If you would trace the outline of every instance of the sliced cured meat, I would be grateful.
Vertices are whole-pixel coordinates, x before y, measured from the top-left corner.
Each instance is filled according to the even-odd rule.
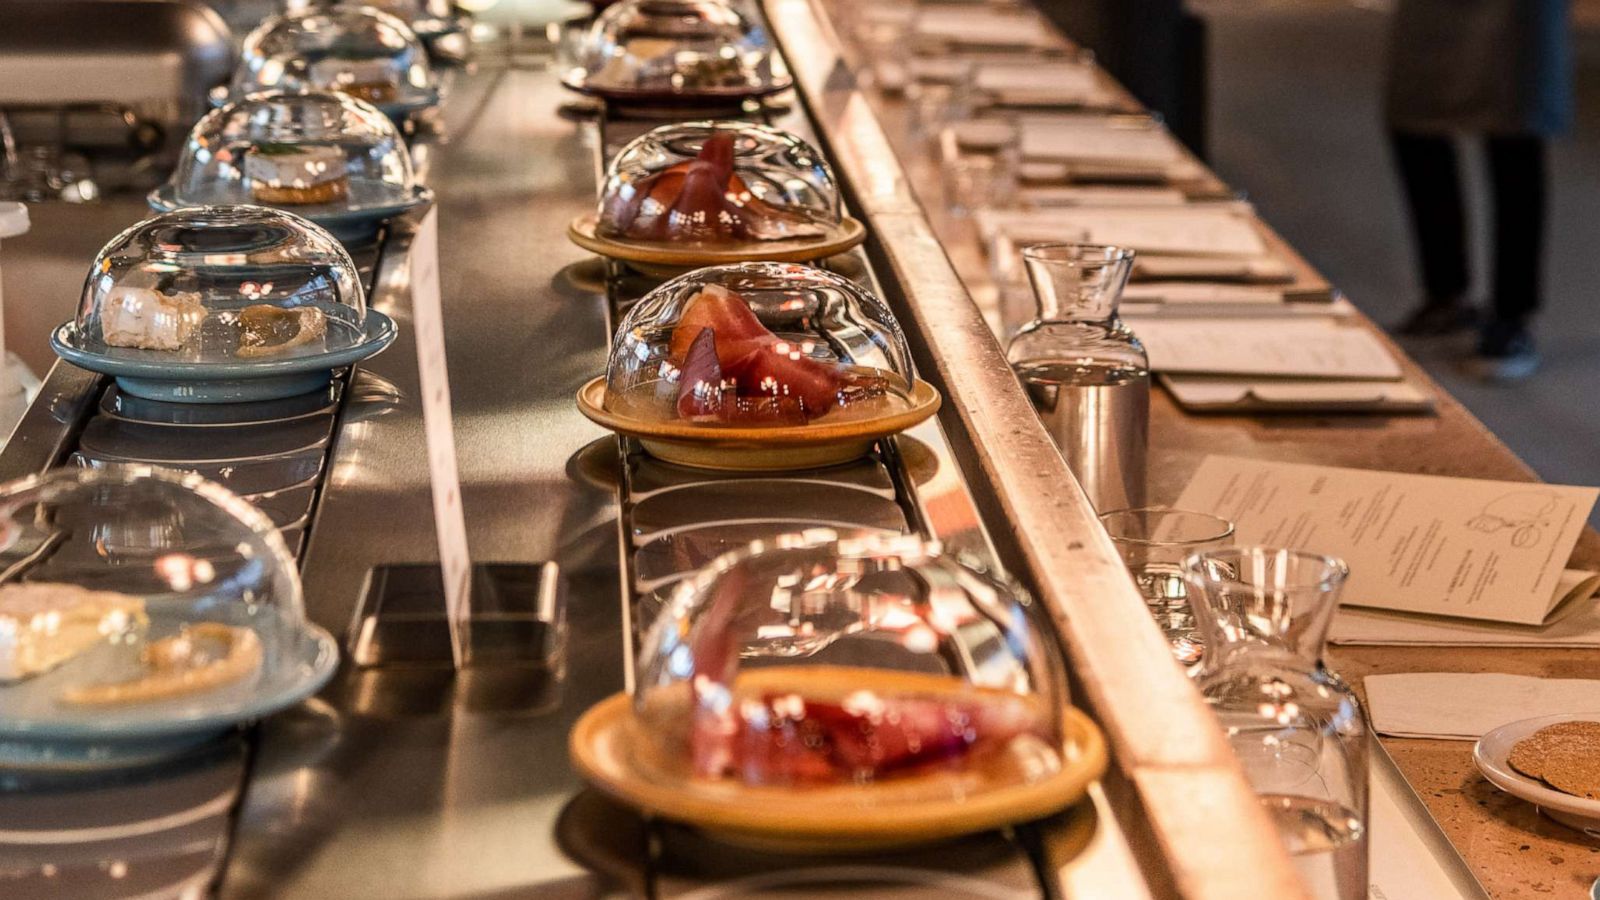
[[[807,698],[797,693],[765,692],[757,697],[733,698],[733,715],[719,714],[713,704],[703,704],[694,724],[692,754],[698,774],[707,777],[736,777],[747,783],[778,785],[868,781],[961,761],[1001,749],[1018,736],[1042,732],[1034,706],[1021,697],[998,695],[986,697],[883,697],[864,689],[837,701]]]
[[[677,163],[612,193],[603,206],[602,225],[612,233],[634,239],[656,241],[734,241],[767,240],[823,236],[826,230],[810,219],[759,199],[734,171],[734,136],[718,132],[706,140],[695,159]]]
[[[701,328],[685,354],[680,370],[676,410],[680,418],[693,419],[715,415],[722,407],[725,387],[715,348],[715,334],[712,328]]]
[[[739,295],[719,285],[707,285],[688,301],[671,335],[668,350],[670,357],[675,361],[684,360],[692,343],[703,329],[712,329],[716,334],[719,360],[724,366],[736,360],[746,352],[747,348],[736,346],[745,341],[776,339]]]
[[[855,372],[834,361],[814,358],[803,344],[777,336],[767,329],[738,294],[716,285],[708,285],[689,300],[669,339],[668,357],[679,370],[677,415],[691,420],[729,424],[802,424],[835,408],[842,396],[854,399],[887,390],[887,382],[879,376]]]
[[[736,382],[740,394],[797,400],[809,416],[823,415],[837,404],[839,391],[845,386],[846,376],[839,366],[810,358],[794,343],[775,338],[749,347],[746,353],[728,364],[723,371]]]

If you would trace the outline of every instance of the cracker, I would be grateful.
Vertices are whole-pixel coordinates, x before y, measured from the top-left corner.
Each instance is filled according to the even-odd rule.
[[[1587,799],[1600,799],[1600,721],[1573,721],[1553,725],[1540,729],[1514,745],[1508,757],[1508,763],[1519,772],[1530,777],[1540,779],[1557,790]]]
[[[1534,779],[1540,779],[1546,752],[1541,739],[1536,736],[1530,736],[1519,741],[1512,747],[1507,760],[1509,765],[1520,773]]]
[[[1600,800],[1600,746],[1593,752],[1581,754],[1562,753],[1548,759],[1543,770],[1542,779],[1552,787],[1567,794],[1593,800]]]

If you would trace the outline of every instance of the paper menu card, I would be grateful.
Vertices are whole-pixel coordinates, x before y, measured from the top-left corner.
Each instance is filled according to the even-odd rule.
[[[1376,335],[1361,327],[1348,326],[1333,318],[1272,316],[1258,319],[1237,317],[1191,318],[1175,317],[1142,317],[1130,325],[1146,349],[1153,370],[1164,373],[1343,379],[1400,379],[1403,370]]]
[[[1562,598],[1556,589],[1600,490],[1589,488],[1418,475],[1209,455],[1174,505],[1224,516],[1235,523],[1235,543],[1300,549],[1344,558],[1351,571],[1341,599],[1347,605],[1530,625],[1545,622]]]
[[[1030,13],[1006,10],[983,6],[949,5],[920,6],[913,28],[917,36],[956,46],[1042,48],[1064,48],[1064,43],[1057,38],[1042,19]]]
[[[994,101],[1006,105],[1035,106],[1058,105],[1106,105],[1114,99],[1108,92],[1094,64],[1070,62],[1042,62],[1034,60],[1029,62],[980,65],[973,74],[973,85]]]
[[[1594,602],[1594,593],[1600,586],[1600,573],[1570,569],[1563,572],[1556,589],[1558,604],[1546,623],[1539,625],[1515,625],[1350,607],[1342,607],[1334,619],[1329,638],[1331,643],[1343,645],[1393,646],[1600,647],[1600,606]]]
[[[1133,248],[1139,254],[1168,255],[1255,257],[1266,255],[1268,249],[1250,214],[1239,205],[1189,206],[1082,206],[1054,208],[1041,211],[1011,211],[983,210],[977,220],[981,229],[1003,232],[1017,245],[1064,240],[1078,240]]]
[[[1025,160],[1071,161],[1092,160],[1151,166],[1162,166],[1178,161],[1183,155],[1180,145],[1163,129],[1148,123],[1117,124],[1116,120],[1074,116],[1070,117],[1026,117],[1019,124],[1020,149]]]
[[[1288,413],[1321,412],[1420,413],[1433,409],[1433,398],[1428,391],[1408,381],[1380,381],[1265,379],[1178,375],[1162,373],[1162,384],[1182,407],[1189,411],[1210,412]]]

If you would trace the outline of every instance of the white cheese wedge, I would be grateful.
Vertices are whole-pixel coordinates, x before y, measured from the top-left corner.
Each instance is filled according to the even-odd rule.
[[[244,173],[251,182],[276,187],[304,188],[344,179],[347,173],[347,155],[342,148],[335,146],[300,146],[289,148],[277,145],[262,148],[254,148],[245,155]]]
[[[109,291],[101,306],[101,327],[104,343],[109,346],[172,351],[181,349],[198,329],[206,314],[198,294],[190,293],[163,294],[149,289],[118,286]]]
[[[357,59],[330,57],[313,62],[310,70],[313,82],[332,86],[355,85],[396,84],[396,67],[387,57]]]
[[[71,584],[41,582],[0,585],[0,683],[13,682],[46,672],[106,641],[119,639],[143,629],[147,624],[143,599],[115,592],[90,590]]]

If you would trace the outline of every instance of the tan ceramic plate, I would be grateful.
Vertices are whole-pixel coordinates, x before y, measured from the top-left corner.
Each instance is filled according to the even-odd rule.
[[[650,275],[673,274],[701,267],[751,261],[803,262],[826,258],[846,251],[860,244],[866,237],[865,225],[847,216],[823,238],[758,241],[717,244],[694,244],[611,239],[596,233],[596,213],[590,213],[571,221],[568,230],[568,237],[580,247],[606,257],[626,262]]]
[[[579,409],[587,418],[615,432],[638,439],[648,452],[660,459],[694,467],[736,471],[770,471],[821,467],[850,461],[865,455],[877,440],[905,430],[931,417],[940,407],[940,395],[931,385],[919,380],[911,388],[909,410],[863,420],[790,426],[760,427],[722,427],[661,420],[645,420],[604,409],[606,385],[603,375],[585,384],[576,395]]]
[[[962,799],[928,798],[945,790],[940,785],[916,785],[915,780],[960,778],[943,772],[912,776],[875,786],[846,785],[800,789],[751,787],[732,782],[686,779],[653,763],[637,730],[643,727],[635,716],[632,696],[620,692],[590,709],[576,724],[569,738],[569,753],[580,774],[598,789],[649,814],[699,827],[733,843],[774,851],[851,854],[929,843],[1047,817],[1077,803],[1105,770],[1108,761],[1100,730],[1079,709],[1067,707],[1063,716],[1065,762],[1060,770],[1045,780],[969,791]]]

